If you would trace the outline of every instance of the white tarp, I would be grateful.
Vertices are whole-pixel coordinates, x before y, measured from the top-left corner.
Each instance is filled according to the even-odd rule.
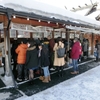
[[[85,28],[81,27],[76,27],[69,25],[71,26],[66,25],[66,28],[77,31],[81,31],[91,33],[100,34],[100,31],[98,31],[94,29]]]

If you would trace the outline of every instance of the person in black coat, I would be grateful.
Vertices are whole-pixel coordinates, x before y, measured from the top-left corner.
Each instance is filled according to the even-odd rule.
[[[26,61],[25,65],[26,67],[29,71],[29,80],[32,80],[34,77],[34,70],[37,69],[38,69],[38,51],[36,47],[36,43],[34,41],[30,41],[28,44],[28,48],[29,47],[27,50],[26,55]]]
[[[12,45],[11,52],[12,59],[14,63],[13,64],[13,70],[12,70],[15,77],[16,79],[17,77],[17,72],[16,68],[17,64],[17,56],[18,56],[16,52],[15,51],[18,46],[18,41],[16,40],[14,40]]]
[[[50,64],[48,51],[45,47],[44,48],[42,44],[39,44],[38,47],[39,48],[38,55],[40,62],[39,60],[40,64],[41,68],[42,67],[44,74],[44,78],[42,82],[49,83],[47,82],[51,81],[49,69],[49,66]]]

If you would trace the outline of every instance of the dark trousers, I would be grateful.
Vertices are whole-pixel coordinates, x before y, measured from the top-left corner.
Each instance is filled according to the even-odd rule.
[[[16,71],[17,61],[14,61],[13,66],[13,72],[15,72]]]
[[[26,67],[25,65],[24,67],[23,71],[24,69],[24,73],[23,75],[24,77],[22,78],[27,79],[28,79],[29,75],[29,71]]]
[[[24,64],[19,64],[18,63],[17,68],[18,73],[17,78],[22,79],[23,79],[24,75]]]
[[[50,67],[48,68],[53,68],[54,66],[53,67],[54,57],[54,52],[52,52],[54,51],[50,52],[50,58],[49,56],[50,63]]]
[[[16,67],[17,65],[17,61],[14,61],[13,66],[13,70],[12,71],[15,78],[16,80],[17,76],[17,71]]]
[[[5,73],[5,57],[2,57],[2,62],[4,65],[3,64],[4,70],[4,75]]]
[[[83,52],[83,56],[89,57],[88,56],[88,51],[84,51],[86,52]]]
[[[99,53],[97,51],[96,61],[100,60],[99,59]]]
[[[63,66],[59,66],[61,67],[57,66],[57,68],[58,76],[61,77],[63,76]]]

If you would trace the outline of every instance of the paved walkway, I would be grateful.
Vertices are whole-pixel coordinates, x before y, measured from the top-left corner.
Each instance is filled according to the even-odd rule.
[[[51,87],[55,86],[60,83],[72,78],[75,77],[75,75],[71,75],[70,72],[71,69],[67,69],[69,70],[65,70],[64,73],[64,77],[62,78],[58,78],[56,74],[57,73],[52,74],[51,76],[52,80],[51,82],[47,84],[43,83],[38,79],[34,80],[34,84],[33,85],[29,85],[29,83],[27,82],[20,84],[19,83],[19,87],[18,89],[12,88],[6,88],[0,89],[0,95],[4,94],[5,92],[5,94],[1,100],[6,100],[7,97],[7,100],[14,100],[21,97],[21,98],[34,95],[35,94],[45,90]],[[80,74],[76,75],[77,76],[87,71],[88,70],[92,69],[93,68],[94,68],[100,64],[100,63],[93,62],[91,63],[84,64],[79,66],[80,72]],[[6,99],[3,99],[4,98]]]
[[[76,76],[77,77],[74,77],[61,83],[50,88],[40,92],[29,97],[23,97],[16,99],[19,100],[24,100],[22,99],[27,100],[100,100],[100,65],[98,66],[97,67],[87,71],[86,72]]]

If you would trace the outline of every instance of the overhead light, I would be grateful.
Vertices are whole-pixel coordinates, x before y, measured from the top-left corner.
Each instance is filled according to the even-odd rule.
[[[15,14],[14,16],[13,14],[13,18],[16,18]]]
[[[50,21],[48,21],[48,24],[50,24]]]
[[[38,20],[38,22],[41,22],[41,20]]]
[[[26,19],[29,20],[29,17]]]

